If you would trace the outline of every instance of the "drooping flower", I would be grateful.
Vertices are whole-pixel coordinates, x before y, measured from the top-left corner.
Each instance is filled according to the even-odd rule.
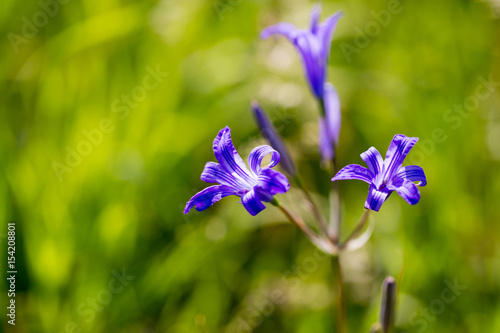
[[[296,28],[292,23],[282,22],[264,29],[261,33],[261,37],[265,39],[274,34],[280,34],[286,37],[290,42],[294,44],[301,56],[304,66],[307,79],[311,89],[318,99],[323,99],[323,86],[326,80],[326,68],[330,53],[331,40],[338,21],[342,14],[340,11],[330,16],[323,22],[319,24],[321,9],[321,5],[315,5],[311,14],[311,19],[310,28],[307,30]]]
[[[231,129],[225,126],[214,140],[213,145],[214,154],[219,164],[214,162],[207,162],[200,178],[206,182],[219,184],[204,189],[193,196],[186,205],[184,212],[186,214],[194,207],[199,211],[203,211],[224,197],[231,195],[239,196],[243,205],[250,214],[254,216],[267,207],[261,202],[271,202],[275,194],[288,192],[290,185],[285,175],[270,168],[278,164],[280,156],[277,151],[266,145],[259,146],[253,149],[248,158],[249,170],[234,147],[231,138]],[[262,167],[263,158],[271,153],[271,161],[269,165]]]
[[[361,158],[368,165],[368,169],[359,165],[355,164],[348,165],[339,171],[332,179],[332,181],[348,179],[356,179],[364,181],[370,184],[368,196],[364,207],[378,212],[384,202],[394,190],[407,202],[411,205],[418,203],[420,199],[420,194],[418,186],[425,186],[427,183],[423,168],[414,165],[402,167],[402,163],[409,152],[419,139],[415,137],[407,137],[398,133],[393,139],[386,154],[385,161],[375,147],[371,147],[365,152],[361,154]]]
[[[274,149],[276,149],[280,154],[281,160],[280,162],[282,167],[289,175],[294,176],[296,173],[296,168],[292,158],[285,144],[273,124],[269,119],[264,111],[260,106],[257,101],[252,101],[251,107],[253,115],[262,134]]]
[[[341,125],[341,116],[340,101],[337,93],[333,85],[327,82],[324,86],[324,99],[325,117],[321,116],[319,119],[319,150],[323,160],[326,161],[330,160],[334,157],[335,149],[338,143]]]

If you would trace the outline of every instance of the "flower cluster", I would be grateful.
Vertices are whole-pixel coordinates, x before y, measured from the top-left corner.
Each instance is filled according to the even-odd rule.
[[[184,213],[188,213],[193,206],[200,211],[205,210],[223,197],[234,195],[240,197],[244,208],[253,216],[265,209],[264,203],[270,203],[280,208],[291,221],[301,228],[311,241],[324,251],[332,254],[341,249],[353,248],[355,241],[340,244],[337,230],[340,222],[340,214],[332,214],[328,223],[313,201],[311,196],[300,179],[296,166],[286,146],[267,116],[257,102],[253,100],[252,108],[258,127],[271,146],[263,145],[253,149],[248,158],[248,168],[233,146],[229,127],[223,128],[213,142],[213,150],[218,163],[207,162],[200,179],[209,183],[216,183],[193,196],[186,205]],[[310,29],[300,29],[289,23],[279,23],[262,30],[261,37],[266,39],[273,35],[281,35],[287,38],[296,48],[302,60],[307,81],[313,95],[317,99],[320,110],[318,121],[318,146],[323,165],[331,165],[334,172],[336,164],[336,151],[339,147],[339,137],[341,125],[341,107],[339,97],[333,85],[327,81],[327,69],[333,33],[343,12],[338,12],[330,16],[320,23],[321,6],[317,5],[312,9]],[[419,202],[420,198],[419,186],[425,186],[427,182],[423,169],[418,166],[402,166],[404,160],[419,138],[398,134],[393,138],[384,160],[376,148],[372,147],[360,155],[369,168],[355,164],[347,165],[333,176],[332,181],[351,179],[362,180],[369,184],[368,196],[364,206],[368,211],[379,211],[382,205],[394,190],[408,203],[413,205]],[[303,191],[320,227],[313,229],[280,204],[274,197],[277,194],[285,194],[290,188],[290,183],[284,174],[273,169],[282,158],[282,169],[292,178],[299,189]],[[269,165],[261,166],[265,155],[272,155]],[[339,201],[338,185],[334,185],[332,194]],[[364,213],[359,225],[361,229],[368,217]],[[338,202],[329,208],[338,211],[340,206]],[[366,241],[367,237],[360,237],[359,242]]]

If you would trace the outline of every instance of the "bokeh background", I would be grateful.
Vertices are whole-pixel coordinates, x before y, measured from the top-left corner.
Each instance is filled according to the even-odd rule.
[[[7,283],[1,283],[3,332],[334,332],[333,279],[330,259],[323,257],[273,206],[252,218],[234,197],[227,198],[202,213],[181,214],[187,199],[206,186],[199,178],[205,162],[214,159],[211,142],[222,127],[231,126],[235,145],[244,159],[253,147],[263,142],[249,111],[250,100],[259,100],[292,150],[302,177],[325,210],[330,175],[318,167],[316,106],[303,77],[301,63],[293,47],[282,38],[260,41],[259,34],[264,27],[283,20],[307,28],[312,1],[298,0],[68,1],[26,2],[7,0],[0,2],[1,53],[0,197],[2,277],[6,274],[7,222],[17,222],[17,326],[6,324]],[[338,158],[340,165],[362,163],[359,154],[373,145],[383,153],[396,133],[421,137],[407,162],[423,166],[429,182],[418,205],[409,207],[399,196],[392,196],[375,216],[375,234],[362,249],[342,255],[346,283],[350,332],[368,332],[378,315],[381,282],[386,275],[400,277],[396,332],[500,332],[500,112],[500,3],[496,0],[388,1],[354,0],[350,1],[323,1],[323,17],[344,10],[333,40],[328,76],[341,95],[343,121]],[[362,213],[367,187],[363,182],[342,182],[344,236]],[[302,197],[293,190],[279,198],[311,220],[303,208]],[[449,295],[447,282],[467,287]],[[379,14],[392,9],[390,17]],[[83,152],[79,159],[72,151]]]

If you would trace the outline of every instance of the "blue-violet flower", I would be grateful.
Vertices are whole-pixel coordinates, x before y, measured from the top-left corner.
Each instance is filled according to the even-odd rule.
[[[331,40],[338,21],[342,14],[340,11],[330,16],[323,22],[319,24],[321,9],[321,5],[315,5],[312,11],[310,27],[308,30],[298,29],[292,23],[282,22],[264,29],[261,33],[261,37],[265,39],[274,34],[280,34],[286,37],[290,42],[294,44],[301,56],[304,66],[307,79],[312,91],[318,99],[323,99],[323,85],[326,80],[326,68],[330,53]]]
[[[203,211],[224,197],[231,195],[239,196],[243,205],[253,217],[266,208],[262,202],[272,202],[275,194],[288,192],[290,186],[286,176],[280,172],[270,169],[279,163],[280,157],[279,153],[267,145],[258,146],[252,150],[248,158],[249,170],[234,147],[231,138],[231,129],[225,126],[214,140],[213,145],[214,155],[220,164],[213,162],[207,162],[200,179],[206,182],[219,184],[204,189],[193,196],[186,205],[184,212],[186,215],[193,206],[199,211]],[[271,153],[271,163],[263,168],[261,164],[264,157]]]
[[[399,134],[394,136],[386,155],[385,161],[375,147],[371,147],[365,152],[361,154],[361,158],[368,165],[368,169],[359,165],[355,164],[348,165],[339,171],[332,179],[332,181],[348,179],[356,179],[364,181],[370,184],[368,196],[365,203],[365,208],[378,211],[384,202],[394,190],[406,201],[411,205],[418,203],[420,198],[420,193],[417,186],[425,186],[427,183],[423,168],[414,165],[402,167],[402,163],[409,152],[419,139],[415,137],[409,137]]]

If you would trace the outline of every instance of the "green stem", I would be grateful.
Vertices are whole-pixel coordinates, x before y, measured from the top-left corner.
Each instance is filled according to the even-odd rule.
[[[343,243],[340,247],[341,248],[345,247],[351,239],[355,238],[362,230],[368,220],[371,210],[367,209],[365,209],[365,210],[360,218],[356,227],[355,228]]]
[[[332,267],[334,275],[335,283],[335,289],[336,301],[334,307],[334,311],[337,317],[337,333],[346,333],[346,314],[344,293],[342,273],[341,269],[340,256],[338,255],[332,257]]]
[[[294,179],[298,187],[301,189],[305,196],[309,204],[310,208],[312,212],[319,224],[321,229],[322,229],[326,236],[328,237],[329,233],[329,229],[328,224],[326,220],[316,204],[315,203],[309,191],[306,189],[298,176],[295,176]]]

